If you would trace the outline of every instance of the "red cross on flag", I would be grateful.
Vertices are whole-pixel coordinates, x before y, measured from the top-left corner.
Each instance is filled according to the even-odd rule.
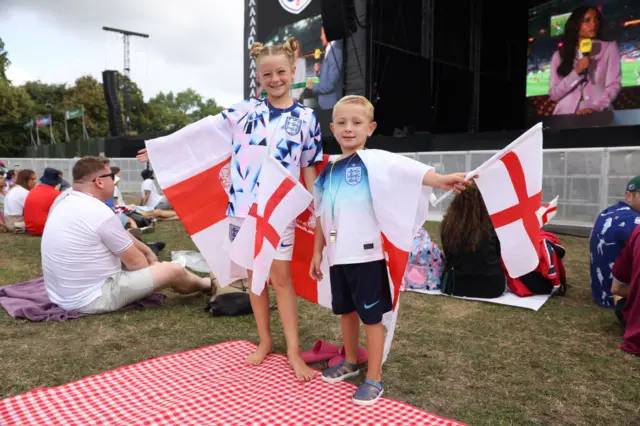
[[[539,245],[541,223],[546,210],[541,210],[542,196],[543,156],[542,146],[543,136],[541,122],[525,133],[469,175],[477,175],[475,181],[481,193],[500,242],[502,259],[509,275],[516,278],[535,270],[539,261]]]
[[[146,141],[150,161],[156,173],[156,177],[165,195],[221,285],[225,286],[239,279],[246,277],[246,271],[232,264],[227,255],[220,256],[222,249],[230,246],[227,212],[230,175],[231,143],[215,143],[229,138],[220,116],[216,116],[203,119],[168,136]]]
[[[268,279],[272,262],[284,231],[290,223],[309,207],[313,200],[312,196],[300,182],[294,179],[284,167],[272,157],[268,157],[263,164],[258,181],[259,190],[256,196],[256,200],[235,239],[231,246],[230,257],[233,262],[253,272],[251,290],[256,294],[261,294]]]
[[[540,223],[540,227],[542,227],[548,223],[556,214],[557,210],[557,203],[560,196],[556,196],[552,201],[540,207],[536,213],[538,217]]]

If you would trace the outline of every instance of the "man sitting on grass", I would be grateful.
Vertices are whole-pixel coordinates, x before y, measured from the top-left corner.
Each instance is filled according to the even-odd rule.
[[[127,233],[116,215],[105,203],[114,194],[114,175],[110,169],[108,158],[86,157],[79,160],[73,168],[73,189],[59,196],[51,209],[44,231],[41,248],[45,287],[52,302],[67,310],[75,310],[85,313],[101,313],[115,311],[133,302],[149,296],[156,290],[172,287],[176,292],[184,294],[211,290],[211,279],[195,276],[176,263],[160,263],[154,253],[144,244]]]
[[[616,260],[612,270],[613,280],[612,292],[613,292],[615,304],[615,312],[624,329],[624,339],[621,349],[636,355],[640,355],[640,227],[636,227],[631,234],[626,242],[625,246]]]

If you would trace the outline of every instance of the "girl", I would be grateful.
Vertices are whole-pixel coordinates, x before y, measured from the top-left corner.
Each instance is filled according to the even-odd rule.
[[[506,287],[506,278],[501,266],[500,249],[500,244],[480,192],[474,182],[468,189],[455,197],[443,218],[440,229],[442,244],[446,259],[446,265],[443,282],[451,286],[443,291],[458,296],[481,298],[495,298],[502,295]]]
[[[251,99],[240,102],[216,116],[221,131],[232,147],[231,176],[228,211],[231,239],[235,237],[256,196],[258,179],[263,162],[269,156],[275,158],[295,177],[300,176],[301,168],[306,188],[312,193],[316,174],[314,164],[322,161],[322,147],[320,126],[313,111],[292,100],[290,91],[296,70],[295,62],[296,40],[291,38],[283,44],[268,46],[257,43],[253,45],[251,53],[257,59],[259,84],[267,91],[267,99]],[[287,344],[287,356],[298,380],[305,381],[314,377],[315,373],[302,359],[299,345],[297,303],[291,275],[291,262],[293,251],[295,223],[291,223],[283,235],[272,264],[270,277],[276,294],[277,303]],[[272,350],[272,339],[270,329],[269,295],[266,287],[261,295],[250,293],[252,308],[256,320],[260,341],[258,349],[247,358],[247,363],[258,366]],[[149,161],[145,148],[137,155],[140,161]],[[249,270],[249,281],[253,277]]]
[[[582,6],[574,10],[565,24],[565,31],[562,46],[553,55],[551,65],[549,85],[549,94],[551,99],[557,103],[553,114],[574,114],[583,115],[612,108],[612,104],[621,89],[621,81],[620,54],[615,42],[602,41],[602,33],[603,21],[601,13],[594,7]],[[580,41],[594,39],[591,53],[584,55],[579,51]]]

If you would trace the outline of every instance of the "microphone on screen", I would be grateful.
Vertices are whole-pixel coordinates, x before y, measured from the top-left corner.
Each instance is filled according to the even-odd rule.
[[[584,39],[580,41],[579,49],[581,54],[586,57],[589,57],[592,51],[593,45],[592,40],[587,38]],[[586,76],[587,72],[587,69],[585,69],[582,74]]]

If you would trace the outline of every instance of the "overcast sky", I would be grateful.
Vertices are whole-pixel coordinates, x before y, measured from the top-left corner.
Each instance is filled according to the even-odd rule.
[[[16,85],[28,80],[40,80],[47,83],[67,83],[72,85],[76,78],[89,74],[102,81],[101,72],[106,69],[123,70],[123,43],[120,35],[103,31],[102,25],[149,34],[149,39],[131,38],[131,77],[139,86],[147,99],[162,91],[180,91],[190,87],[207,98],[215,98],[221,105],[229,105],[242,99],[244,0],[0,0],[0,33],[12,63],[8,75]]]

